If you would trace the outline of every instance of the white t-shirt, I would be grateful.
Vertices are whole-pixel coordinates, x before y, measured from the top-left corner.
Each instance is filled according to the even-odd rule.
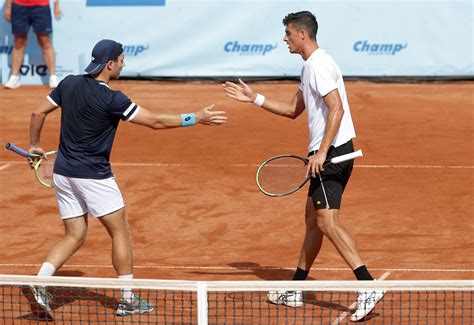
[[[340,69],[329,54],[323,49],[319,48],[307,59],[303,66],[301,73],[301,83],[299,89],[303,94],[305,105],[308,115],[308,121],[310,136],[310,143],[308,147],[309,152],[319,149],[326,130],[328,108],[325,103],[323,97],[332,91],[338,89],[341,99],[343,105],[344,113],[339,130],[334,139],[332,145],[337,147],[356,137],[354,126],[352,120],[342,75]]]

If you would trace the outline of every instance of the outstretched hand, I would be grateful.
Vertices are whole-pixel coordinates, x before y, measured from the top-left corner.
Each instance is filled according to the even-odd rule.
[[[239,84],[227,81],[222,85],[228,96],[242,102],[252,102],[254,101],[256,97],[256,93],[254,93],[250,87],[240,79],[239,80]]]
[[[213,111],[214,107],[214,104],[211,105],[206,107],[202,109],[196,113],[196,122],[204,125],[213,126],[221,125],[227,121],[227,116],[225,115],[225,111]]]

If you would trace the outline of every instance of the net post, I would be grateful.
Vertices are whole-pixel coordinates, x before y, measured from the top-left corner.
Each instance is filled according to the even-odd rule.
[[[202,281],[198,281],[197,284],[197,293],[198,315],[198,324],[201,325],[207,325],[208,323],[208,299],[207,292],[208,294],[207,282]]]

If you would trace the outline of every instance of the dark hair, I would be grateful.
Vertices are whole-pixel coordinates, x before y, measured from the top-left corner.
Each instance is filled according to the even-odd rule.
[[[318,24],[315,17],[311,12],[307,11],[300,11],[302,12],[291,13],[286,16],[283,20],[283,24],[287,27],[290,23],[301,29],[306,30],[309,35],[311,39],[316,39],[316,35],[318,30]]]

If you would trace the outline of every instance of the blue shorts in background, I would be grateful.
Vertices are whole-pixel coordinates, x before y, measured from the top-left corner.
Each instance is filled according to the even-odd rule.
[[[44,34],[48,34],[52,33],[52,19],[50,6],[24,6],[13,3],[12,6],[11,18],[12,28],[12,34],[18,35],[27,34],[30,26],[33,26],[34,33]]]

